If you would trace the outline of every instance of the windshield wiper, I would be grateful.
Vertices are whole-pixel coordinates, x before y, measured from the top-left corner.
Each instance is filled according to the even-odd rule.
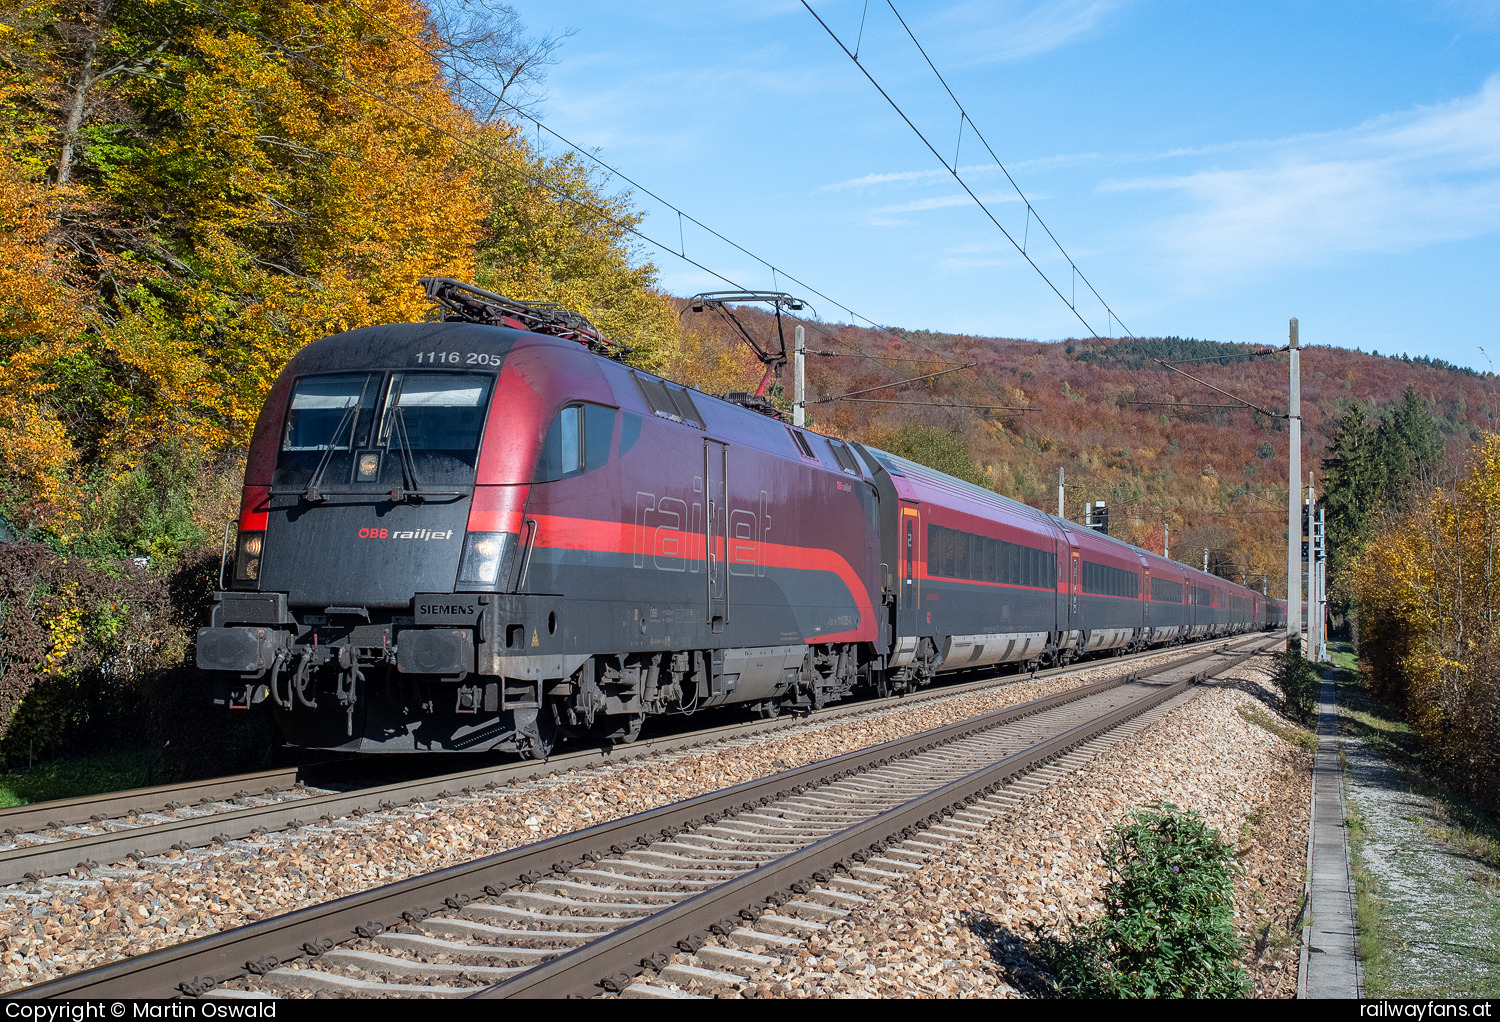
[[[306,488],[302,495],[303,499],[311,503],[321,502],[324,498],[320,488],[321,480],[337,447],[338,441],[347,425],[351,430],[351,451],[353,446],[352,427],[358,407],[357,401],[348,407],[329,440],[328,445],[309,480]]]
[[[423,487],[418,475],[406,425],[403,411],[398,404],[394,409],[394,420],[389,443],[395,446],[399,441],[403,482],[410,481],[410,487],[395,487],[389,492],[393,503],[401,503],[412,498],[420,499],[428,497],[453,497],[466,495],[467,491],[461,490],[428,490]]]

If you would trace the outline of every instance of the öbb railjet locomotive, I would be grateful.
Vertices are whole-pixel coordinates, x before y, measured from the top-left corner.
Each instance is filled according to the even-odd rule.
[[[753,409],[676,385],[608,358],[607,343],[579,317],[437,280],[427,286],[449,309],[444,321],[363,328],[314,341],[293,358],[271,389],[251,440],[235,550],[209,626],[198,631],[197,664],[217,678],[217,702],[237,708],[268,700],[290,744],[362,752],[509,751],[544,758],[563,730],[631,740],[647,716],[739,703],[761,714],[821,706],[863,689],[891,693],[925,685],[941,672],[1016,662],[1029,665],[1275,626],[1285,613],[1275,600],[879,450],[799,429]]]

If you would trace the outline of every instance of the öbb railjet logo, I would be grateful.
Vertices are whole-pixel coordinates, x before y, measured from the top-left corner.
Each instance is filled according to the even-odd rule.
[[[422,541],[445,540],[453,538],[455,530],[437,531],[424,529],[412,530],[393,530],[378,528],[361,528],[358,532],[358,539],[381,539]]]

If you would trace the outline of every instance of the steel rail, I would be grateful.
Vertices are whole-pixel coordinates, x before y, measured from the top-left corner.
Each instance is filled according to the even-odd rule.
[[[997,685],[994,677],[950,686],[872,703],[838,704],[799,719],[777,719],[741,723],[680,735],[655,737],[626,745],[568,753],[545,762],[521,761],[328,794],[318,794],[268,805],[243,808],[0,851],[0,885],[13,884],[132,858],[137,861],[170,852],[253,837],[260,833],[298,827],[315,820],[447,797],[463,791],[502,785],[512,780],[538,776],[541,771],[572,770],[665,751],[676,751],[767,732],[798,727],[810,720],[822,720],[965,694]],[[93,800],[93,804],[129,805],[146,792],[173,796],[195,792],[203,799],[211,789],[239,791],[250,778],[279,775],[271,772],[105,795]],[[72,806],[75,815],[90,804],[88,798],[26,807],[28,818],[58,821],[59,805]],[[1027,681],[1128,662],[1135,657],[1084,665],[1069,665],[1025,677]],[[1209,650],[1173,661],[1172,666],[1195,662],[1218,651]],[[1020,675],[1000,685],[1021,683]],[[1160,651],[1136,656],[1162,656]]]
[[[649,955],[710,931],[714,925],[731,926],[738,910],[754,913],[756,904],[823,870],[845,872],[850,868],[846,857],[858,856],[900,833],[908,836],[937,823],[1032,770],[1177,695],[1205,677],[1199,673],[1080,724],[879,815],[776,860],[727,883],[686,900],[472,995],[476,998],[557,998],[591,996],[611,975],[636,973]]]
[[[341,940],[377,933],[407,915],[418,918],[434,910],[460,907],[475,898],[498,893],[513,885],[534,883],[549,874],[564,875],[587,856],[647,837],[671,836],[687,827],[764,805],[835,777],[842,777],[1137,680],[1129,673],[1000,710],[657,809],[317,905],[11,993],[12,997],[176,997],[185,992],[197,993],[302,956],[315,956]],[[1216,655],[1218,650],[1160,667],[1157,674],[1179,671],[1190,662]]]
[[[218,801],[261,792],[268,788],[283,789],[291,787],[299,780],[299,769],[289,768],[226,776],[179,784],[154,786],[37,803],[0,809],[0,831],[8,830],[22,832],[36,828],[51,828],[89,824],[100,814],[118,817],[140,812],[158,811],[173,802],[191,803],[203,800]]]

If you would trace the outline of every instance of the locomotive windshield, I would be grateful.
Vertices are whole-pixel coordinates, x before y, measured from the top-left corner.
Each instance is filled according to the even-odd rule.
[[[472,484],[493,376],[489,374],[415,371],[387,373],[349,373],[309,376],[297,380],[290,399],[273,483],[275,487],[351,493],[388,491],[395,488],[416,493],[428,488]]]
[[[362,373],[306,377],[297,382],[286,418],[286,428],[282,446],[282,452],[322,452],[332,449],[346,451],[368,437],[381,374]]]

